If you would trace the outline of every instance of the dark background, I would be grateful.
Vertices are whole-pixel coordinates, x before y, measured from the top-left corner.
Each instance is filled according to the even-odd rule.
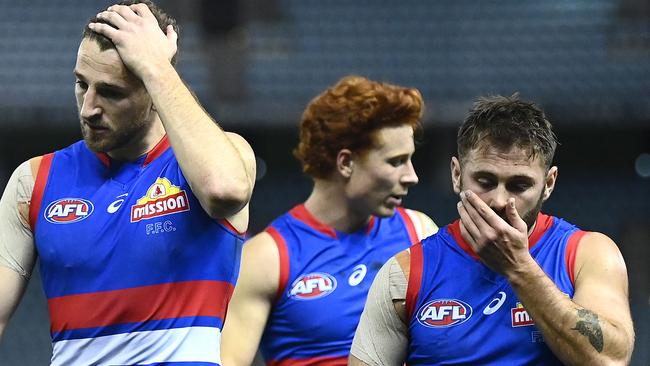
[[[179,21],[182,28],[179,70],[202,102],[224,128],[242,134],[252,145],[258,158],[258,178],[251,206],[251,233],[258,232],[275,217],[306,198],[312,186],[290,153],[297,140],[297,125],[302,108],[316,93],[345,75],[354,74],[420,88],[428,106],[423,122],[426,131],[413,160],[421,182],[408,195],[405,205],[425,212],[441,226],[456,218],[455,202],[449,176],[449,159],[455,151],[455,131],[476,95],[520,92],[523,97],[540,103],[554,124],[561,143],[556,154],[559,176],[555,192],[543,210],[571,221],[586,230],[601,231],[616,240],[626,260],[630,279],[630,297],[638,335],[632,365],[650,365],[650,55],[650,14],[647,1],[616,0],[521,2],[431,1],[345,0],[205,1],[160,1]],[[86,20],[111,2],[96,0],[91,1],[37,0],[25,4],[0,0],[0,190],[17,164],[28,159],[66,146],[80,138],[73,96],[73,68],[80,31]],[[46,306],[37,271],[0,345],[0,365],[47,365],[51,354]]]

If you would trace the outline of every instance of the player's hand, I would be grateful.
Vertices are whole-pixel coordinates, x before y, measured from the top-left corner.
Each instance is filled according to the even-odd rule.
[[[156,68],[168,64],[177,51],[177,40],[178,36],[171,25],[167,27],[166,34],[161,30],[156,19],[148,7],[144,4],[135,4],[130,6],[122,5],[114,5],[97,15],[97,18],[108,23],[89,23],[90,29],[109,38],[115,45],[125,65],[137,76],[142,79],[146,76],[156,73]]]
[[[515,198],[510,198],[506,205],[506,216],[509,223],[502,218],[475,194],[468,190],[461,193],[461,200],[458,204],[458,211],[460,215],[460,223],[464,228],[463,237],[474,251],[483,261],[491,269],[506,276],[516,272],[531,261],[528,245],[528,229],[526,224],[519,215],[515,206]]]

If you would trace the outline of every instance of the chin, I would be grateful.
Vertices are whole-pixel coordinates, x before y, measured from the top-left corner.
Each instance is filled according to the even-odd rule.
[[[376,216],[385,218],[390,217],[394,215],[396,211],[396,207],[379,206],[376,211],[375,209],[374,215]]]

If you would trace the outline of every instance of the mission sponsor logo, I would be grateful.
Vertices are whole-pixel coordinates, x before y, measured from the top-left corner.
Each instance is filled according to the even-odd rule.
[[[78,198],[63,198],[65,199],[60,199],[49,204],[44,211],[44,217],[48,222],[56,224],[68,224],[78,222],[85,219],[91,215],[94,209],[93,203],[89,200]]]
[[[512,327],[516,327],[529,326],[534,325],[534,321],[527,312],[523,306],[519,301],[515,308],[511,308],[511,317]]]
[[[291,284],[290,297],[302,300],[311,300],[327,296],[335,290],[337,286],[337,281],[332,275],[325,273],[309,273],[301,276]]]
[[[139,199],[131,208],[131,222],[133,223],[144,220],[190,210],[188,198],[186,192],[179,187],[174,185],[166,178],[158,178],[155,183],[150,186],[145,196]]]
[[[460,300],[454,299],[439,299],[428,302],[419,308],[417,315],[418,320],[423,326],[434,328],[444,328],[458,325],[468,320],[472,314],[472,307],[468,304]]]

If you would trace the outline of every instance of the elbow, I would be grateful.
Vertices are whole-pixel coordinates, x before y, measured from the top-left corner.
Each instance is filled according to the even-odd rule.
[[[202,205],[209,216],[216,219],[227,218],[241,211],[248,203],[252,194],[252,187],[245,183],[234,185],[228,187],[207,189],[203,195],[204,199],[201,200]]]

